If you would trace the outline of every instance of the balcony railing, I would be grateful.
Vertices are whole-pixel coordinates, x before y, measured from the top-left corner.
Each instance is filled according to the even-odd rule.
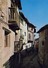
[[[9,10],[9,23],[14,23],[15,24],[16,23],[19,27],[19,15],[16,8],[12,7],[10,7]]]

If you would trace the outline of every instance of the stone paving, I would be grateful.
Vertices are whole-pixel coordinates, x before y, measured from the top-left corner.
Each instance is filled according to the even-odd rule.
[[[19,54],[19,53],[15,53],[10,59],[10,68],[48,68],[48,63],[45,65],[43,65],[39,64],[38,59],[38,54],[36,50],[31,48],[29,50],[25,50],[20,53],[21,56],[21,59],[20,60],[21,60],[19,64]]]
[[[36,51],[35,52],[31,52],[30,54],[23,58],[23,60],[21,64],[21,67],[18,68],[47,68],[42,66],[38,63],[38,55]]]
[[[30,53],[32,54],[26,56],[26,57],[23,58],[23,61],[21,65],[21,68],[40,68],[37,60],[37,53],[35,51],[34,53]],[[36,66],[35,67],[35,65],[36,65]]]

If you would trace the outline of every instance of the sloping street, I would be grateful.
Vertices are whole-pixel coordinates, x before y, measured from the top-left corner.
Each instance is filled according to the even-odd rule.
[[[30,51],[30,52],[26,54],[26,56],[23,55],[22,60],[22,61],[19,67],[24,68],[40,68],[37,58],[38,58],[38,55],[36,51],[34,50],[35,51]]]
[[[20,68],[48,68],[46,67],[43,65],[43,66],[39,64],[38,59],[38,54],[35,50],[34,52],[31,52],[28,54],[23,58],[21,59],[23,59],[19,67]]]
[[[48,0],[0,0],[0,68],[48,68]]]

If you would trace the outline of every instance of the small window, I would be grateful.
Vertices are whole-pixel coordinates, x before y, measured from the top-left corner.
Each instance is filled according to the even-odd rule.
[[[42,45],[44,45],[44,41],[42,41]]]
[[[20,34],[21,36],[23,32],[21,28],[20,30]]]
[[[5,43],[5,47],[11,46],[10,45],[10,35],[5,33],[5,41],[4,39]]]
[[[31,35],[29,33],[29,39],[31,39]]]
[[[4,31],[4,46],[6,47],[10,46],[10,33],[9,35],[10,31],[8,29],[4,28],[3,27]]]
[[[7,42],[8,44],[8,38],[6,34],[5,36],[5,47],[9,46],[8,45]]]
[[[26,32],[24,32],[24,33],[26,37]]]

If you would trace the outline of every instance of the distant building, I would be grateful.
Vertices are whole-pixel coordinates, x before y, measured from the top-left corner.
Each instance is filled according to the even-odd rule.
[[[33,24],[29,23],[29,22],[22,12],[20,12],[21,17],[23,21],[22,24],[23,22],[23,27],[21,26],[23,34],[24,32],[24,37],[23,41],[24,41],[23,49],[25,49],[31,47],[34,43],[34,36],[35,28],[36,28]]]
[[[27,37],[27,41],[29,45],[29,47],[32,47],[34,44],[35,39],[34,38],[34,34],[36,31],[36,27],[31,23],[29,23],[28,19],[27,22],[27,32],[28,36]]]
[[[47,65],[48,61],[48,24],[44,26],[38,31],[39,35],[39,60],[41,64],[45,64],[46,63]]]
[[[21,11],[20,14],[20,30],[21,28],[20,33],[22,33],[24,38],[23,40],[23,44],[27,44],[27,24],[24,18],[25,18],[23,13]]]

